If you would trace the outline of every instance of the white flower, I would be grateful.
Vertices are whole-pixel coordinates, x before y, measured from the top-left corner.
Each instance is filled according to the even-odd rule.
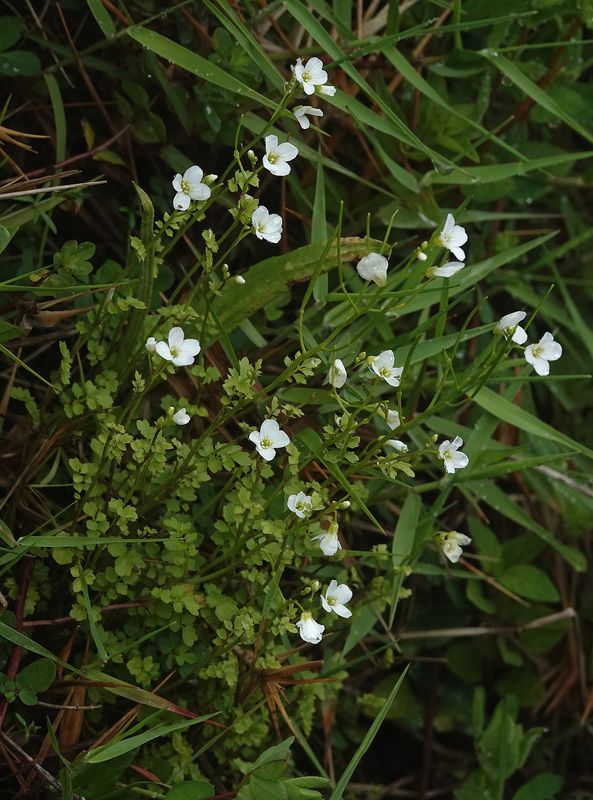
[[[147,352],[151,353],[155,352],[156,348],[157,340],[153,337],[148,337],[145,344],[145,348]]]
[[[331,384],[334,388],[339,389],[343,387],[347,378],[347,371],[341,359],[336,359],[330,367],[326,382]]]
[[[471,543],[471,538],[454,530],[449,532],[441,532],[438,536],[438,543],[443,553],[452,563],[456,563],[462,554],[462,547]]]
[[[538,375],[546,377],[549,373],[549,361],[554,361],[559,359],[562,354],[562,347],[559,343],[555,341],[553,336],[550,332],[546,332],[538,343],[532,344],[527,346],[524,353],[526,361],[533,366]]]
[[[333,97],[336,93],[336,87],[327,84],[325,85],[320,85],[316,87],[316,92],[318,95],[327,96]]]
[[[330,557],[335,555],[342,547],[338,538],[338,526],[335,522],[331,522],[327,530],[322,534],[312,537],[315,540],[319,540],[319,544],[320,548],[325,555]]]
[[[171,416],[175,423],[180,426],[185,425],[189,422],[191,418],[186,412],[185,406],[183,407]]]
[[[157,354],[167,361],[171,361],[176,366],[189,366],[193,364],[196,356],[200,353],[201,347],[199,341],[195,339],[184,339],[184,330],[180,327],[173,327],[170,331],[168,337],[168,344],[163,341],[156,342],[155,349]]]
[[[439,267],[432,267],[427,270],[427,275],[430,277],[439,277],[450,278],[464,268],[465,264],[461,262],[449,262]]]
[[[508,314],[502,317],[496,325],[494,329],[494,334],[501,334],[518,344],[523,344],[527,339],[527,332],[518,324],[524,320],[527,315],[525,311],[516,311]]]
[[[405,443],[400,440],[390,439],[385,442],[385,445],[391,447],[398,452],[403,454],[408,452],[409,448]]]
[[[277,136],[268,134],[265,138],[266,153],[263,157],[263,164],[273,175],[280,176],[289,175],[291,168],[288,163],[298,155],[298,150],[296,146],[287,142],[279,144]]]
[[[329,613],[334,612],[339,616],[344,618],[348,618],[352,616],[352,612],[344,605],[352,599],[352,592],[346,584],[337,584],[337,580],[332,580],[327,589],[325,595],[320,597],[321,603],[325,611]]]
[[[460,436],[456,436],[453,441],[446,440],[439,445],[438,450],[438,455],[443,461],[444,466],[447,473],[453,473],[458,469],[462,469],[468,466],[469,460],[468,456],[458,449],[463,445],[463,440]]]
[[[288,509],[296,514],[296,516],[302,519],[308,516],[313,511],[312,497],[302,492],[297,493],[289,496],[287,502]]]
[[[193,166],[186,170],[184,174],[176,174],[172,182],[173,188],[177,191],[172,204],[176,210],[184,211],[188,209],[192,200],[202,201],[208,199],[211,194],[211,190],[209,186],[202,182],[203,174],[203,170],[197,166]]]
[[[388,261],[385,257],[377,253],[370,253],[359,261],[357,265],[357,270],[360,276],[364,280],[370,280],[380,287],[385,287],[387,277]]]
[[[252,432],[249,436],[250,441],[254,443],[259,454],[267,461],[271,461],[276,456],[276,448],[285,447],[291,442],[287,434],[279,428],[278,422],[274,419],[265,419],[262,423],[259,432]]]
[[[317,644],[321,642],[325,627],[325,626],[315,622],[310,612],[303,612],[300,619],[296,624],[302,639],[307,642],[313,644]]]
[[[452,214],[448,214],[443,228],[437,239],[438,243],[450,251],[457,259],[461,261],[465,260],[465,254],[462,247],[469,239],[464,228],[455,224],[455,220]]]
[[[302,129],[308,129],[311,123],[307,115],[315,117],[322,117],[324,112],[320,109],[306,105],[299,105],[294,108],[293,111],[294,116]]]
[[[327,73],[323,68],[323,63],[318,57],[313,57],[308,60],[304,66],[302,60],[298,57],[295,65],[290,67],[294,76],[301,85],[305,94],[310,95],[314,93],[317,87],[320,87],[327,83],[328,77]]]
[[[269,242],[276,243],[280,241],[282,233],[282,218],[277,214],[270,214],[265,206],[259,206],[252,214],[251,220],[256,235],[258,239],[264,239]]]
[[[400,378],[404,368],[394,367],[394,354],[392,350],[382,351],[379,355],[369,358],[369,366],[372,371],[392,386],[397,388],[400,384]]]
[[[400,426],[401,423],[400,416],[397,410],[387,410],[387,415],[383,414],[383,418],[384,418],[386,422],[388,427],[393,430]]]

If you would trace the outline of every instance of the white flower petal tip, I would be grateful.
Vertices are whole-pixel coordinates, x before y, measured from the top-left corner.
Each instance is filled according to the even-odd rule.
[[[291,68],[294,77],[301,86],[306,95],[312,95],[318,88],[323,86],[327,83],[328,77],[327,73],[323,68],[323,62],[317,57],[310,58],[303,66],[302,60],[298,57],[296,63]]]
[[[441,232],[437,238],[437,242],[452,253],[456,259],[461,261],[465,260],[465,254],[462,247],[468,240],[468,236],[464,228],[456,224],[452,214],[448,214],[445,223]]]
[[[320,109],[306,105],[298,105],[293,110],[293,114],[300,127],[305,130],[310,128],[310,123],[309,116],[314,117],[322,117],[324,112]]]
[[[330,368],[327,377],[326,382],[332,385],[334,388],[339,389],[343,387],[347,379],[347,372],[343,362],[341,359],[335,359]]]
[[[320,548],[324,555],[331,557],[335,555],[342,547],[338,537],[338,525],[333,521],[329,526],[327,531],[311,538],[319,541]]]
[[[388,259],[377,253],[371,253],[362,258],[358,263],[357,268],[358,273],[362,279],[372,281],[380,287],[385,287],[387,279]]]
[[[503,316],[496,325],[493,331],[495,335],[503,335],[517,344],[524,344],[527,339],[527,332],[518,324],[524,320],[527,315],[525,311],[516,311]]]
[[[455,275],[465,267],[465,263],[456,261],[458,262],[449,262],[439,267],[432,267],[428,269],[426,273],[428,277],[436,277],[449,278]]]
[[[548,376],[550,371],[549,362],[557,360],[562,356],[562,347],[559,343],[555,341],[553,336],[550,332],[546,332],[538,342],[527,346],[524,352],[525,359],[535,370],[538,375],[543,376]]]
[[[185,171],[183,175],[179,173],[175,175],[172,184],[176,192],[173,202],[174,208],[179,211],[184,211],[189,208],[191,201],[203,201],[208,199],[211,195],[211,189],[203,180],[203,170],[199,167],[195,165]]]
[[[158,355],[165,360],[171,362],[176,366],[191,366],[194,362],[195,357],[200,353],[201,347],[199,341],[195,339],[185,339],[184,330],[180,327],[175,327],[170,330],[168,337],[168,342],[160,341],[155,343],[155,350]]]
[[[265,137],[266,154],[263,157],[262,162],[265,168],[272,174],[276,176],[284,176],[289,174],[291,169],[289,162],[298,156],[298,148],[294,145],[287,142],[279,144],[277,136],[273,135],[269,135]]]
[[[299,621],[297,621],[296,625],[299,630],[299,634],[304,641],[313,644],[318,644],[321,642],[323,634],[325,630],[325,626],[318,623],[314,620],[310,612],[303,612]]]
[[[157,341],[154,337],[148,337],[146,341],[145,346],[146,351],[150,353],[154,353],[156,351],[156,347]]]
[[[394,366],[395,357],[392,350],[381,351],[380,354],[369,359],[369,368],[378,376],[384,380],[390,385],[394,387],[399,387],[403,368]]]
[[[191,418],[186,412],[185,406],[172,415],[172,419],[176,424],[181,426],[185,425],[189,423]]]
[[[250,441],[254,444],[259,455],[267,461],[271,461],[275,457],[277,448],[285,447],[290,443],[290,439],[286,433],[280,429],[278,422],[274,419],[266,419],[262,422],[259,433],[255,431],[249,434]]]
[[[278,243],[282,235],[282,218],[277,214],[270,214],[265,206],[260,206],[253,212],[251,220],[256,237],[261,240],[265,240],[271,243]]]
[[[385,442],[385,445],[393,449],[397,452],[403,454],[407,453],[409,450],[408,446],[400,440],[390,439]]]
[[[302,492],[288,496],[287,505],[288,509],[294,513],[298,517],[302,519],[306,518],[312,513],[313,509],[312,497]]]
[[[345,606],[352,599],[352,590],[345,584],[337,584],[337,580],[332,580],[329,585],[325,594],[320,597],[320,601],[325,611],[329,613],[336,613],[339,617],[348,618],[352,616],[352,612]]]
[[[472,540],[470,537],[455,531],[437,533],[437,541],[441,550],[448,560],[453,563],[457,563],[463,552],[462,547],[470,544]]]
[[[456,436],[453,441],[446,440],[439,445],[438,450],[438,456],[443,462],[446,472],[452,474],[457,470],[467,467],[469,463],[469,459],[467,455],[460,450],[463,444],[462,437]]]

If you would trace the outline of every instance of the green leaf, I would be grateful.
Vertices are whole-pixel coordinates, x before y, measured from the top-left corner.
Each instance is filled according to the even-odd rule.
[[[227,71],[207,59],[154,31],[141,27],[134,27],[126,32],[130,37],[162,58],[171,62],[204,80],[225,90],[242,96],[268,108],[275,108],[275,104],[264,96],[236,78]]]
[[[165,796],[165,800],[206,800],[214,796],[215,791],[213,785],[204,780],[193,780],[174,785]]]
[[[0,54],[0,75],[6,75],[11,77],[22,76],[29,77],[35,75],[41,71],[41,63],[38,56],[34,53],[27,51],[14,50]]]
[[[501,420],[520,429],[525,432],[549,441],[555,442],[583,454],[589,458],[593,459],[593,451],[585,445],[562,433],[504,397],[484,386],[474,397],[475,402],[482,408]]]
[[[10,48],[16,44],[22,36],[24,25],[23,21],[18,16],[0,16],[0,53]]]
[[[168,723],[157,725],[149,730],[138,734],[122,738],[116,741],[91,750],[84,757],[85,762],[91,764],[103,763],[123,754],[131,751],[155,739],[178,730],[184,730],[211,718],[214,714],[208,714],[196,718],[183,720],[172,723]]]
[[[541,773],[533,777],[514,794],[512,800],[553,800],[562,787],[563,781],[561,776],[551,773]]]
[[[115,35],[116,31],[114,23],[110,15],[100,0],[86,0],[88,6],[95,20],[106,38],[111,38]]]
[[[216,297],[212,305],[220,324],[229,333],[245,319],[249,318],[259,310],[271,304],[294,282],[308,280],[319,266],[319,260],[325,248],[324,245],[308,245],[286,254],[269,258],[251,267],[244,275],[246,281],[245,285],[239,285],[232,281],[227,282],[220,297]],[[355,237],[341,239],[341,256],[343,261],[350,261],[362,257],[367,251],[366,240]],[[333,268],[337,265],[337,245],[332,244],[320,268],[323,273]],[[220,336],[215,333],[214,338],[207,341],[207,346],[212,345]],[[371,240],[371,247],[380,245],[375,240]]]
[[[16,684],[19,689],[27,689],[38,693],[46,691],[51,685],[55,679],[56,671],[56,667],[53,661],[47,658],[42,658],[32,662],[18,672],[16,679]]]
[[[510,61],[507,57],[497,51],[483,50],[480,54],[487,59],[526,95],[547,111],[559,119],[578,133],[589,142],[593,142],[593,132],[588,130],[573,118],[567,110],[558,104],[545,90],[541,88],[528,77],[515,62]]]
[[[392,562],[394,569],[403,565],[409,558],[413,550],[418,522],[423,503],[418,495],[409,493],[404,501],[392,541]],[[405,577],[404,571],[394,572],[392,584],[391,605],[388,628],[391,629],[395,616],[400,591]]]
[[[552,582],[542,570],[530,564],[517,564],[512,566],[499,577],[499,582],[508,589],[523,597],[538,601],[557,602],[560,598],[558,591]]]
[[[330,800],[341,800],[344,792],[356,768],[364,755],[370,746],[393,703],[409,669],[409,664],[404,670],[396,682],[370,727],[335,787],[329,799]]]

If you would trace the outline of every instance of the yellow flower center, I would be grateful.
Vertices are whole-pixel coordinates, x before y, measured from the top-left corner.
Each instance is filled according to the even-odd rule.
[[[532,350],[532,353],[535,358],[538,358],[542,356],[543,352],[543,348],[539,345],[535,345]]]
[[[191,186],[190,182],[186,180],[182,180],[181,183],[181,191],[185,194],[189,194],[191,190]]]
[[[307,72],[303,72],[302,77],[303,82],[309,82],[311,78],[310,73]]]
[[[268,154],[268,161],[273,164],[278,160],[278,154],[275,152],[273,152]]]
[[[179,349],[176,347],[170,347],[170,352],[173,357],[177,357],[179,354]]]
[[[268,449],[267,448],[272,448],[272,440],[268,438],[263,438],[260,443],[262,448]]]

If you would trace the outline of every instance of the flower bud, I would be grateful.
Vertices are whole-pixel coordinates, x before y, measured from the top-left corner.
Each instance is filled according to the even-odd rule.
[[[426,261],[428,257],[427,256],[424,252],[418,252],[417,254],[417,258],[418,260],[423,262]]]
[[[207,185],[211,185],[212,184],[218,179],[218,175],[216,174],[208,174],[203,178],[203,182]]]
[[[239,284],[240,285],[244,285],[246,282],[244,277],[240,275],[236,275],[234,279],[235,283]]]

